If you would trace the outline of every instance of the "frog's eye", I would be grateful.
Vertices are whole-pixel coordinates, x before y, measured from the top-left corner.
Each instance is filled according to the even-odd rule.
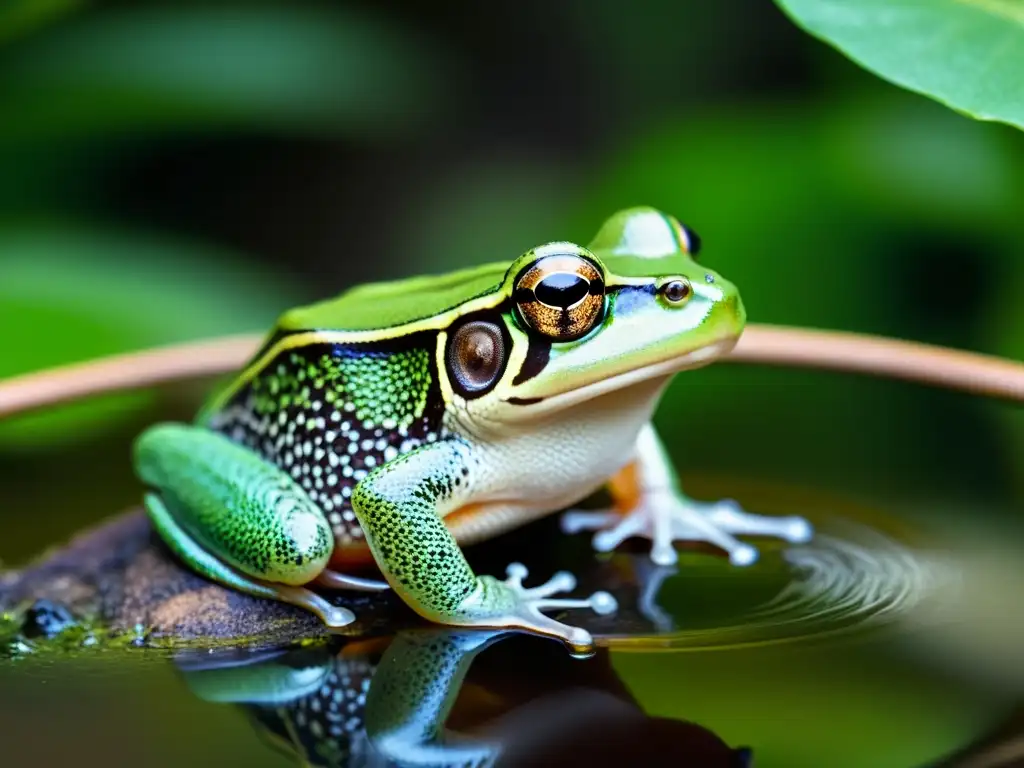
[[[505,367],[506,357],[506,343],[502,331],[495,323],[477,320],[466,323],[457,328],[450,338],[445,356],[453,387],[465,397],[482,394],[491,388],[500,377]]]
[[[526,326],[556,341],[571,341],[586,336],[600,321],[604,311],[605,283],[602,273],[594,263],[577,255],[553,255],[541,258],[525,270],[517,280],[514,298],[519,317]]]
[[[692,295],[693,291],[689,281],[681,277],[672,277],[661,282],[657,289],[657,295],[671,306],[680,306],[686,303]]]

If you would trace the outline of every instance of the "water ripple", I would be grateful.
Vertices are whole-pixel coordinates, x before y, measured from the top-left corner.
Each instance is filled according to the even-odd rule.
[[[792,578],[773,598],[736,616],[734,621],[711,627],[689,628],[679,626],[666,632],[641,636],[607,636],[606,643],[613,648],[692,650],[773,644],[819,638],[891,624],[912,613],[921,614],[935,594],[947,595],[959,585],[959,571],[949,563],[928,556],[869,526],[844,521],[841,533],[818,533],[810,544],[790,547],[782,554]],[[683,625],[685,616],[674,623]]]

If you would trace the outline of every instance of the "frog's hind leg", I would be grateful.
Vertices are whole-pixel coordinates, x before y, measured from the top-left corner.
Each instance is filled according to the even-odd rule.
[[[147,429],[134,444],[135,470],[151,491],[146,498],[146,508],[159,534],[189,566],[219,583],[256,596],[283,601],[312,611],[331,627],[345,626],[355,620],[351,612],[334,606],[305,587],[324,572],[334,550],[334,538],[326,518],[301,487],[289,475],[250,450],[211,430],[186,425],[162,424]],[[331,573],[326,578],[339,581],[341,576]]]
[[[231,589],[257,597],[288,603],[312,612],[329,628],[341,628],[355,621],[355,615],[346,608],[334,605],[310,590],[303,587],[267,583],[248,577],[206,551],[179,526],[158,495],[151,493],[144,498],[145,508],[154,527],[171,550],[187,565],[202,576]]]

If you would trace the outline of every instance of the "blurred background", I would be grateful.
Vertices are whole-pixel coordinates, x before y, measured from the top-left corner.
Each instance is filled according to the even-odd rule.
[[[702,236],[702,259],[740,286],[751,321],[861,331],[1022,358],[1024,343],[1024,135],[1005,125],[978,122],[882,81],[804,33],[767,0],[501,2],[130,2],[74,0],[5,0],[0,15],[0,377],[152,345],[267,328],[282,309],[337,293],[354,283],[509,259],[547,239],[589,240],[606,216],[623,207],[648,203],[673,213]],[[881,380],[721,365],[687,375],[673,384],[656,421],[689,482],[720,476],[760,482],[883,500],[919,520],[997,518],[1014,527],[1024,490],[1018,459],[1024,428],[1017,408],[962,395]],[[0,424],[0,561],[11,566],[138,499],[128,460],[129,440],[155,418],[189,418],[209,385],[202,383],[84,403]]]

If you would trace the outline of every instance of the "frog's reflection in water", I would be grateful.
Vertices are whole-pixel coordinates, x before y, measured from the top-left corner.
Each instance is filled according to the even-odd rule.
[[[572,659],[559,644],[511,633],[430,628],[401,631],[392,637],[251,656],[210,654],[178,657],[177,664],[192,692],[203,700],[243,706],[260,733],[303,765],[337,768],[361,766],[521,766],[595,764],[736,767],[754,765],[748,749],[732,749],[705,728],[686,722],[647,717],[616,675],[604,650],[585,660]]]

